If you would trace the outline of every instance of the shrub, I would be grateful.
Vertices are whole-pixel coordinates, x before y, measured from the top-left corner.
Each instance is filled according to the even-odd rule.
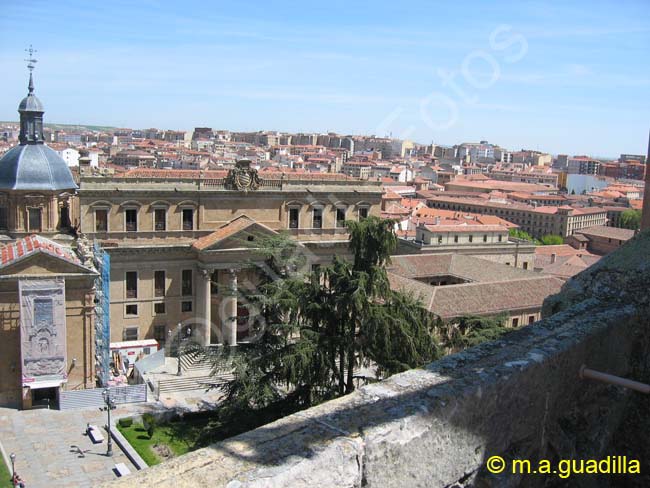
[[[142,415],[142,419],[144,428],[146,429],[150,439],[151,438],[152,438],[157,423],[156,419],[153,415],[149,413],[146,413]]]
[[[121,427],[126,428],[130,427],[133,423],[133,419],[130,417],[126,417],[124,418],[120,418],[118,421],[118,423]]]

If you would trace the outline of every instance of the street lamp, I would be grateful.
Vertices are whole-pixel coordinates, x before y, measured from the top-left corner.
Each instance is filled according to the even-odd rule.
[[[182,326],[180,322],[179,322],[177,326],[177,338],[178,342],[177,353],[177,376],[181,376],[182,374],[181,363],[181,330]]]
[[[106,407],[103,407],[103,410],[106,410],[108,415],[108,422],[107,426],[108,434],[107,456],[113,456],[112,444],[111,425],[110,414],[111,410],[116,408],[115,402],[110,396],[110,390],[107,388],[103,390],[102,394]]]
[[[12,466],[12,486],[16,487],[15,480],[16,482],[15,464],[16,454],[12,452],[10,455],[10,458]]]

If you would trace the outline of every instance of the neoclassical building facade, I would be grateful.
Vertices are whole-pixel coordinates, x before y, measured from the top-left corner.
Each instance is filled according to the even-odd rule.
[[[287,234],[296,240],[308,266],[331,263],[333,256],[348,254],[348,236],[344,221],[362,219],[370,215],[379,216],[382,191],[380,184],[336,174],[258,173],[243,159],[230,171],[211,171],[134,169],[120,176],[82,176],[78,193],[79,232],[88,239],[97,241],[109,252],[111,261],[110,293],[111,342],[153,338],[164,344],[180,322],[201,345],[220,344],[233,345],[248,339],[256,320],[255,311],[246,299],[249,290],[253,289],[264,271],[263,260],[255,249],[255,240],[265,235]]]

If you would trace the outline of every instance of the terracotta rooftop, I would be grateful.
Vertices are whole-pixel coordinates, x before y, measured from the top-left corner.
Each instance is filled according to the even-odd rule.
[[[468,281],[477,282],[493,282],[514,279],[520,279],[532,276],[533,272],[462,254],[414,254],[410,255],[393,256],[387,270],[408,278],[427,278],[445,275],[453,275]]]
[[[5,246],[1,248],[0,267],[5,267],[34,254],[41,253],[60,258],[73,264],[82,265],[75,252],[71,249],[63,246],[41,236],[35,235],[30,235]]]
[[[199,251],[207,248],[227,238],[232,236],[256,223],[256,222],[244,215],[242,215],[229,222],[210,234],[207,235],[198,239],[193,243],[192,248]]]
[[[563,283],[561,279],[550,276],[545,276],[530,271],[527,278],[496,282],[483,282],[441,286],[433,286],[389,272],[388,276],[391,288],[410,294],[421,301],[424,307],[444,319],[448,319],[465,315],[494,315],[502,312],[514,310],[530,310],[539,309],[546,298],[559,292]]]
[[[592,226],[594,227],[584,228],[575,232],[588,237],[590,236],[610,238],[618,240],[624,240],[626,241],[630,239],[635,235],[635,231],[627,229],[605,226]]]

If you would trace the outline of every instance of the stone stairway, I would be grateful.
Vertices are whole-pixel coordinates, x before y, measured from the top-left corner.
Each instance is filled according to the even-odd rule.
[[[212,370],[212,365],[209,359],[206,355],[198,352],[181,355],[181,363],[182,375],[178,377],[158,381],[158,390],[159,394],[173,392],[197,390],[205,390],[211,386],[218,386],[235,378],[231,373],[220,373],[215,375],[211,374]]]

